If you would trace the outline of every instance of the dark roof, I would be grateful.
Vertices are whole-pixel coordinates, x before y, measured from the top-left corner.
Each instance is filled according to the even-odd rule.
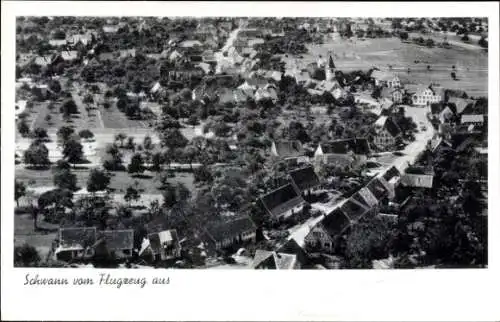
[[[94,244],[96,240],[96,227],[79,227],[75,228],[59,228],[59,237],[60,245],[64,247],[81,247],[86,248],[84,247],[90,246]]]
[[[331,213],[325,216],[320,223],[328,233],[332,237],[342,233],[342,231],[350,225],[350,221],[348,217],[338,208]]]
[[[331,68],[335,68],[335,65],[332,57],[330,54],[329,58],[328,67]]]
[[[278,156],[285,158],[298,157],[303,155],[304,153],[300,141],[276,141],[274,142]]]
[[[384,174],[383,176],[386,181],[388,181],[392,179],[393,177],[397,177],[401,176],[401,174],[399,170],[394,166],[393,166],[387,170]]]
[[[294,183],[301,192],[315,187],[319,185],[320,181],[312,166],[308,166],[303,168],[292,171],[289,173]]]
[[[349,198],[341,207],[341,210],[352,220],[356,220],[358,219],[366,213],[369,209],[364,205],[360,202],[353,198]]]
[[[386,121],[385,123],[385,127],[389,133],[393,136],[396,136],[400,134],[401,133],[401,129],[400,128],[390,116]]]
[[[167,230],[155,233],[148,234],[148,240],[149,238],[151,248],[154,254],[160,253],[163,247],[172,245],[179,246],[179,240],[176,229],[172,230]]]
[[[378,201],[368,188],[364,187],[363,187],[354,194],[350,198],[366,207],[367,208],[371,208],[377,205]]]
[[[431,104],[431,113],[434,114],[438,114],[443,110],[443,106],[440,104]]]
[[[273,216],[277,216],[291,209],[300,205],[304,201],[293,186],[291,184],[287,184],[261,197],[261,200],[265,207]]]
[[[134,230],[130,229],[126,230],[113,230],[101,231],[101,238],[103,238],[106,244],[106,248],[109,250],[124,250],[133,249],[134,239]]]
[[[346,154],[350,151],[353,151],[354,154],[361,155],[366,155],[370,153],[370,148],[367,139],[361,138],[353,138],[349,139],[337,140],[325,143],[321,143],[321,147],[324,154]]]
[[[226,238],[233,238],[240,235],[242,233],[256,230],[256,226],[252,220],[247,216],[241,216],[241,217],[215,225],[207,228],[209,235],[212,239],[216,241],[220,241]]]
[[[370,181],[366,187],[370,190],[375,197],[379,200],[384,197],[388,194],[388,192],[385,186],[380,182],[379,178],[375,178]]]

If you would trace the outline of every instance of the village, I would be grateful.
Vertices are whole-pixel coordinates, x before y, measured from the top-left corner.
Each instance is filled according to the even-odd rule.
[[[14,265],[24,267],[170,268],[227,269],[303,269],[483,267],[487,266],[488,152],[488,19],[472,18],[249,18],[17,17],[16,42],[16,132]]]

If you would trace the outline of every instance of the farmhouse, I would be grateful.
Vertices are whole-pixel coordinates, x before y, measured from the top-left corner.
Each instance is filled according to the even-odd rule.
[[[39,67],[44,67],[51,64],[52,62],[52,56],[46,55],[44,56],[39,56],[35,57],[34,61],[32,62],[36,65],[41,66]]]
[[[279,158],[283,160],[294,160],[298,161],[302,157],[303,157],[305,153],[300,142],[301,141],[273,141],[271,147],[271,154],[274,156]]]
[[[454,109],[456,114],[461,114],[465,111],[467,107],[471,106],[474,102],[473,100],[456,97],[449,97],[447,103],[453,107],[454,107]]]
[[[413,87],[409,87],[408,92],[410,93],[412,102],[413,105],[422,106],[428,106],[433,103],[439,103],[444,99],[444,95],[442,95],[442,90],[436,87],[428,86],[430,87],[425,87],[419,86],[415,87],[411,86]]]
[[[289,217],[302,209],[302,208],[306,203],[305,201],[294,187],[292,184],[286,184],[276,189],[261,197],[260,199],[266,211],[269,213],[273,220],[277,220],[283,218]]]
[[[386,86],[390,88],[396,88],[401,87],[401,83],[399,77],[396,75],[392,73],[385,72],[378,70],[373,70],[371,74],[371,77],[374,81],[376,86]]]
[[[274,251],[269,251],[257,249],[255,254],[251,267],[255,269],[300,269],[300,263],[297,259],[297,255],[292,254],[288,254]]]
[[[335,245],[335,238],[343,233],[350,225],[350,220],[340,208],[336,208],[334,211],[327,215],[322,217],[320,221],[310,229],[304,239],[304,246],[311,251],[321,251],[329,253],[333,252]]]
[[[246,215],[221,223],[214,225],[208,227],[204,235],[208,244],[218,250],[240,244],[255,241],[257,228],[249,216]]]
[[[374,137],[374,144],[380,148],[385,150],[392,147],[396,144],[396,139],[401,136],[401,130],[397,124],[394,121],[392,117],[384,116],[380,116],[377,120],[374,125],[375,126],[376,134]]]
[[[181,247],[176,229],[172,230],[166,230],[154,233],[149,234],[147,238],[144,239],[139,255],[146,254],[152,254],[155,260],[159,260],[163,261],[168,260],[179,258],[181,255]]]
[[[97,240],[97,232],[95,227],[79,227],[77,228],[60,228],[58,240],[56,240],[57,245],[55,252],[56,259],[69,261],[75,259],[81,259],[93,257],[93,252],[91,248]]]
[[[316,162],[344,166],[358,165],[367,161],[367,157],[370,153],[370,148],[367,140],[363,138],[353,138],[351,139],[345,139],[328,142],[320,143],[315,151],[314,156]]]
[[[50,41],[49,39],[49,44],[54,47],[56,47],[65,46],[67,43],[66,39],[51,39]]]

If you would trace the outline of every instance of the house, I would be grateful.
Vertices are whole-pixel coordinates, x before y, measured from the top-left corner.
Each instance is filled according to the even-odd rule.
[[[185,48],[202,47],[203,45],[204,44],[197,40],[185,40],[179,44],[180,47]]]
[[[318,146],[314,154],[315,161],[319,163],[334,164],[341,166],[348,166],[360,164],[366,162],[367,158],[371,151],[367,139],[361,138],[354,138],[350,139],[344,139],[321,143]]]
[[[267,86],[263,88],[258,88],[256,92],[255,93],[254,98],[257,102],[265,99],[269,99],[274,103],[276,103],[278,99],[276,89],[271,86]]]
[[[100,53],[98,56],[98,60],[101,61],[110,61],[115,59],[115,55],[113,53],[109,52],[103,52],[105,53]]]
[[[254,222],[246,215],[207,227],[204,235],[208,244],[218,250],[242,243],[255,242],[257,228]]]
[[[395,74],[382,71],[378,70],[373,70],[370,76],[374,81],[376,86],[386,86],[390,88],[396,88],[401,87],[401,83],[399,77]]]
[[[67,41],[68,45],[76,45],[77,43],[81,43],[86,46],[87,45],[92,42],[92,34],[75,34],[68,37],[67,36]]]
[[[433,103],[437,103],[441,102],[444,98],[444,96],[438,88],[433,88],[432,86],[426,87],[416,86],[418,87],[409,86],[408,92],[410,93],[412,102],[413,105],[422,106],[428,106]]]
[[[466,125],[473,125],[482,126],[484,123],[484,115],[479,114],[463,114],[461,117],[461,124]]]
[[[134,229],[128,229],[126,230],[108,230],[102,231],[98,234],[98,238],[93,246],[96,255],[103,254],[110,255],[114,258],[128,258],[132,256],[132,252],[134,247]]]
[[[206,63],[215,63],[216,61],[215,55],[213,50],[207,49],[209,50],[205,50],[202,54],[202,61]]]
[[[397,183],[390,179],[388,181],[384,175],[378,175],[369,182],[366,187],[380,203],[384,201],[393,199],[395,195],[395,187]],[[389,181],[392,181],[391,184]]]
[[[51,39],[50,41],[49,39],[49,44],[54,47],[59,47],[67,45],[67,43],[66,39]]]
[[[421,188],[426,188],[430,189],[433,185],[433,181],[434,173],[433,169],[428,167],[420,167],[414,166],[407,169],[405,173],[401,178],[401,183],[403,186]]]
[[[304,238],[304,245],[306,249],[313,252],[318,251],[329,253],[333,252],[335,245],[335,238],[340,235],[348,229],[351,224],[350,220],[340,208],[336,208],[334,211],[322,217],[319,222],[312,226],[307,234]]]
[[[298,161],[304,158],[305,152],[302,147],[301,142],[296,140],[294,141],[273,141],[271,147],[271,154],[274,156],[283,160],[290,160],[300,162]]]
[[[140,256],[143,253],[150,253],[155,260],[159,260],[163,261],[168,260],[179,258],[181,255],[181,247],[178,235],[176,229],[172,230],[166,230],[154,233],[148,234],[148,237],[143,241],[143,245],[141,248]]]
[[[121,50],[119,51],[120,55],[120,59],[121,58],[136,57],[136,49],[124,49],[126,50]]]
[[[451,106],[447,106],[438,114],[438,118],[441,124],[442,123],[446,123],[450,121],[455,115],[455,114],[450,107]]]
[[[257,249],[251,266],[254,269],[300,269],[300,263],[297,259],[297,255],[292,254],[288,254],[274,251],[269,251]]]
[[[395,146],[397,138],[401,136],[402,132],[399,126],[395,122],[392,117],[384,116],[380,116],[377,120],[374,125],[375,126],[376,134],[373,141],[375,145],[376,145],[380,148],[385,150],[391,147]]]
[[[179,52],[180,51],[175,50],[173,51],[172,51],[168,57],[169,61],[174,62],[178,61],[184,57],[184,55]]]
[[[306,203],[293,185],[289,183],[278,188],[261,197],[260,199],[266,211],[269,213],[273,220],[277,220],[288,217],[301,210]]]
[[[75,228],[60,228],[59,233],[58,240],[56,240],[57,246],[55,252],[56,259],[69,261],[76,259],[83,259],[93,257],[93,252],[91,248],[97,239],[97,232],[95,227],[79,227]]]
[[[391,96],[392,102],[396,104],[400,104],[403,103],[404,92],[401,88],[397,88],[393,90],[392,89]]]
[[[65,61],[73,61],[77,59],[78,57],[78,51],[62,51],[60,57]]]
[[[34,64],[39,66],[41,67],[45,67],[51,64],[52,62],[52,56],[46,55],[42,56],[36,56],[33,62]]]
[[[118,31],[120,27],[117,25],[106,25],[102,27],[103,32],[106,33],[114,33],[118,32]]]
[[[289,175],[293,184],[297,190],[301,193],[309,192],[320,185],[320,181],[312,166],[307,166],[302,168],[294,170],[289,172]]]
[[[34,60],[36,56],[35,55],[34,53],[19,53],[16,57],[16,62],[19,66],[23,67],[25,66]]]

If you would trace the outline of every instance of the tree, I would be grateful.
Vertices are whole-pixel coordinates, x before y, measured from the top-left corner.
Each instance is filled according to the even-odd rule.
[[[16,246],[14,249],[14,267],[30,267],[37,266],[41,259],[39,254],[36,248],[26,243],[21,246]]]
[[[379,99],[381,96],[381,88],[377,86],[377,87],[374,88],[372,92],[371,97],[375,99]]]
[[[72,127],[66,126],[62,126],[57,132],[57,136],[58,138],[63,144],[68,141],[75,131]]]
[[[68,169],[62,168],[64,169],[56,169],[54,173],[53,179],[54,185],[61,189],[64,189],[74,191],[78,190],[77,186],[77,178],[75,174],[74,174]]]
[[[33,132],[33,137],[37,140],[43,141],[47,141],[48,139],[48,137],[47,130],[43,128],[36,128]]]
[[[116,144],[110,144],[106,149],[106,154],[105,159],[103,163],[103,166],[106,170],[111,171],[119,171],[124,169],[122,158],[122,154]]]
[[[172,150],[178,148],[183,148],[187,145],[188,141],[180,131],[179,129],[168,129],[161,133],[160,132],[160,137],[162,144],[162,145],[166,146]]]
[[[16,178],[15,183],[15,200],[18,208],[19,206],[19,199],[24,196],[26,195],[26,188],[25,184],[21,181],[18,181]]]
[[[145,150],[152,150],[154,147],[151,137],[148,135],[147,134],[144,138],[143,142],[143,146]]]
[[[94,99],[92,94],[89,93],[85,95],[82,101],[83,103],[87,105],[88,108],[90,105],[94,103]]]
[[[142,156],[139,154],[134,154],[132,158],[131,159],[130,163],[128,166],[128,173],[135,175],[144,172],[145,169],[144,168]]]
[[[132,186],[128,186],[126,190],[126,194],[125,194],[124,198],[126,202],[130,203],[131,200],[136,201],[140,199],[140,195],[138,189]]]
[[[462,36],[461,40],[465,42],[468,42],[470,39],[467,33],[466,33]]]
[[[457,80],[456,73],[455,72],[451,72],[451,77],[453,80]]]
[[[430,48],[434,47],[435,44],[433,39],[429,38],[426,40],[426,46]]]
[[[87,183],[87,191],[91,192],[102,191],[107,189],[110,183],[110,181],[111,177],[110,177],[109,173],[99,169],[92,169],[89,174],[89,177]]]
[[[162,153],[161,152],[157,152],[152,155],[152,170],[158,172],[160,172],[162,169],[162,165],[164,164],[165,160]]]
[[[390,233],[389,224],[381,218],[375,217],[374,218],[364,219],[353,227],[346,240],[346,247],[345,251],[346,263],[349,268],[372,268],[372,260],[378,259],[387,258],[389,254],[386,245],[390,237]]]
[[[408,40],[409,37],[408,32],[400,32],[399,35],[400,39],[404,41]]]
[[[123,148],[124,142],[124,140],[128,137],[124,134],[122,133],[118,133],[120,134],[115,135],[115,142],[118,141],[120,142],[120,147]]]
[[[80,137],[87,140],[92,139],[94,136],[93,132],[87,129],[83,129],[85,130],[82,130],[78,133],[79,137]]]
[[[210,171],[207,166],[203,165],[202,166],[193,170],[194,180],[195,182],[206,183],[211,183],[213,179],[212,173]]]
[[[24,153],[24,163],[30,165],[37,167],[45,167],[51,164],[48,155],[48,149],[43,143],[35,141],[29,147]]]
[[[488,48],[488,42],[484,36],[482,36],[478,42],[479,45],[483,48]]]
[[[163,193],[164,205],[169,208],[186,201],[190,198],[190,191],[186,188],[184,184],[178,183],[175,185],[167,184]]]
[[[123,111],[121,112],[126,111],[128,104],[128,100],[125,98],[119,98],[116,105],[118,109],[118,110]]]
[[[65,115],[77,114],[78,113],[78,109],[76,104],[73,99],[68,99],[62,104],[59,111]]]
[[[69,139],[64,145],[62,153],[68,162],[73,164],[82,162],[84,154],[83,153],[83,147],[81,143],[74,139]]]
[[[57,80],[51,80],[49,83],[49,88],[52,92],[56,93],[60,93],[62,88],[60,82]]]
[[[44,119],[47,123],[48,125],[52,125],[52,116],[49,114],[47,114]]]
[[[18,127],[17,125],[18,130],[22,137],[26,137],[29,136],[30,132],[30,128],[27,124],[25,119],[21,119],[19,123],[18,121]]]

